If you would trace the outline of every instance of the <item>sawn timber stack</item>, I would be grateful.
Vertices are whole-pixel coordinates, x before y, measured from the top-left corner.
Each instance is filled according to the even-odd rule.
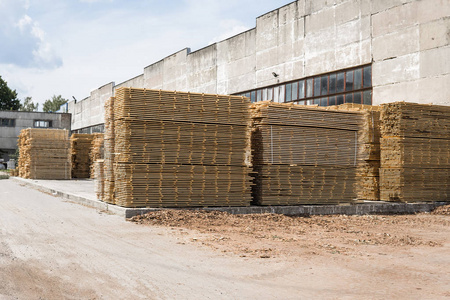
[[[90,157],[91,144],[94,138],[94,134],[72,134],[70,140],[71,144],[72,166],[72,178],[90,178],[90,171],[92,163]]]
[[[267,205],[325,204],[332,203],[352,203],[356,197],[355,186],[356,169],[359,158],[358,135],[363,122],[363,116],[360,112],[340,110],[329,110],[322,108],[289,104],[279,104],[271,102],[260,102],[252,105],[253,130],[252,135],[252,148],[254,160],[255,182],[253,193],[256,204]]]
[[[114,203],[127,207],[182,207],[215,206],[249,206],[251,199],[251,179],[249,175],[251,163],[248,99],[240,96],[227,96],[128,88],[118,88],[116,92],[114,103],[114,186]],[[108,172],[107,157],[105,152],[105,176]],[[105,151],[112,151],[106,149],[106,135],[105,138]]]
[[[369,200],[373,201],[380,200],[379,183],[380,153],[380,108],[379,106],[375,106],[350,103],[352,104],[345,104],[327,107],[327,109],[334,110],[359,111],[363,114],[363,119],[362,128],[359,132],[358,137],[358,147],[359,155],[356,182],[356,188],[357,198],[361,200]]]
[[[381,154],[380,187],[381,200],[388,201],[416,202],[427,201],[448,201],[450,194],[450,106],[429,105],[401,102],[382,104],[381,117]]]
[[[34,179],[71,179],[71,174],[70,150],[69,146],[68,131],[61,129],[43,129],[29,128],[21,130],[19,137],[19,152],[18,175],[23,178]]]
[[[90,178],[94,179],[96,174],[94,165],[97,160],[105,158],[104,157],[104,134],[102,133],[94,133],[93,135],[93,139],[91,143],[91,146],[89,154],[90,162],[91,163]]]

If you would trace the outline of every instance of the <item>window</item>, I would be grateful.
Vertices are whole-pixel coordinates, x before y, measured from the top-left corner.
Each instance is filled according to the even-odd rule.
[[[318,105],[322,106],[337,105],[349,103],[372,105],[372,94],[371,65],[367,65],[350,69],[324,74],[290,82],[244,92],[239,94],[250,98],[251,102],[256,102],[268,100],[281,103],[288,102],[303,105]]]
[[[52,121],[44,120],[35,120],[34,123],[34,127],[37,128],[51,128],[52,126]]]
[[[300,99],[304,99],[305,97],[305,82],[306,81],[302,80],[298,82],[298,98]]]
[[[363,80],[364,85],[363,83],[364,88],[372,87],[371,86],[371,66],[367,66],[369,67],[364,67]]]
[[[329,94],[328,89],[328,81],[329,77],[327,76],[322,76],[321,79],[321,95],[325,95]]]
[[[344,81],[345,77],[344,73],[337,73],[337,91],[335,92],[340,93],[344,92]]]
[[[313,96],[313,92],[312,94],[313,88],[313,79],[308,79],[306,82],[306,97],[308,98]]]
[[[349,91],[353,90],[353,71],[348,71],[347,73],[346,71],[345,90],[345,91]]]
[[[289,83],[287,84],[286,85],[286,96],[285,98],[286,102],[291,102],[292,100],[292,85],[293,84]]]
[[[294,82],[293,84],[292,82],[292,98],[293,100],[297,100],[298,99],[303,97],[299,97],[298,93],[299,91],[299,86],[298,82]]]
[[[256,91],[252,91],[250,97],[252,103],[255,102],[256,102]]]
[[[15,119],[8,119],[4,118],[6,119],[0,119],[0,127],[15,127]]]
[[[331,94],[335,94],[336,92],[336,74],[331,74],[330,77],[330,82],[329,93]]]

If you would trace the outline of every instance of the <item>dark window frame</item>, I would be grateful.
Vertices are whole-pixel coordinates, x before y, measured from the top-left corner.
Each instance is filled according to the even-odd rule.
[[[15,123],[16,119],[8,118],[0,118],[0,127],[15,127]]]
[[[33,127],[36,128],[53,128],[53,124],[52,120],[33,120]],[[41,127],[41,123],[42,121],[44,125],[42,126]]]
[[[372,65],[368,64],[336,71],[303,78],[275,85],[260,88],[240,93],[237,95],[250,96],[253,92],[257,95],[261,94],[260,99],[264,101],[264,89],[268,92],[265,100],[269,100],[275,101],[274,90],[284,91],[283,95],[279,95],[280,102],[310,105],[315,102],[323,105],[326,97],[327,105],[339,105],[339,99],[343,98],[345,103],[354,103],[354,100],[360,99],[360,103],[368,105],[372,105],[372,89]],[[347,74],[352,76],[352,80],[351,84],[347,84]],[[342,88],[339,88],[338,74],[341,78],[343,84]],[[322,83],[326,80],[327,88],[325,94]],[[259,97],[248,97],[257,102]],[[354,97],[353,93],[359,93],[361,96]],[[360,78],[355,79],[358,72],[360,74]],[[332,84],[332,77],[334,80],[334,84],[332,88]],[[361,86],[356,86],[357,82]],[[287,84],[291,88],[286,88]],[[370,74],[369,78],[365,77]]]

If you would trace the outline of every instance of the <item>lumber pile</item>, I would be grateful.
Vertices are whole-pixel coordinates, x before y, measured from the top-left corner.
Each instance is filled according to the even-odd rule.
[[[362,127],[358,135],[358,143],[359,147],[356,188],[357,198],[363,200],[371,200],[373,201],[380,200],[379,185],[380,151],[380,106],[375,106],[350,103],[352,104],[345,104],[327,107],[328,109],[354,111],[360,111],[363,115],[363,120]]]
[[[105,121],[104,144],[104,163],[103,190],[104,188],[101,200],[102,200],[108,203],[115,204],[114,187],[114,158],[115,154],[114,147],[115,143],[114,132],[114,97],[112,97],[105,102]]]
[[[103,159],[104,155],[104,134],[102,133],[94,133],[93,136],[93,141],[92,139],[89,155],[91,165],[90,168],[90,178],[94,179],[95,178],[95,168],[94,164],[97,160],[102,159]]]
[[[127,88],[118,88],[116,92],[113,107],[114,132],[113,137],[114,148],[107,146],[107,136],[105,132],[105,181],[111,171],[114,178],[114,203],[127,207],[182,207],[215,206],[249,206],[251,199],[251,177],[249,176],[251,160],[248,99],[238,96],[227,96]],[[114,153],[112,172],[106,157]]]
[[[256,204],[265,205],[324,204],[333,203],[351,203],[356,197],[355,190],[356,170],[359,157],[358,132],[362,129],[363,115],[359,111],[333,110],[324,108],[286,104],[279,104],[266,101],[252,104],[251,109],[251,114],[253,121],[252,140],[253,162],[255,173],[255,184],[253,188],[253,194]]]
[[[103,159],[99,159],[94,162],[93,166],[95,182],[95,192],[98,200],[99,199],[103,199],[104,191],[104,161]]]
[[[72,134],[70,141],[71,145],[72,173],[72,178],[89,178],[91,165],[90,154],[91,144],[93,140],[94,136],[91,134]]]
[[[43,129],[30,128],[21,130],[18,141],[19,147],[19,152],[18,175],[23,178],[36,179],[70,179],[71,173],[70,153],[68,135],[68,131],[60,129]]]
[[[429,105],[401,102],[382,105],[381,114],[381,155],[380,186],[381,200],[388,201],[414,202],[419,201],[448,201],[450,194],[450,106]]]

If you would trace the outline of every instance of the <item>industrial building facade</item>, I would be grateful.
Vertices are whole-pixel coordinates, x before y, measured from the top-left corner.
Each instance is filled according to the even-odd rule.
[[[14,154],[16,151],[18,143],[18,137],[22,129],[33,128],[65,129],[71,131],[71,115],[68,113],[55,113],[35,112],[13,111],[0,111],[0,159],[8,160],[10,154]]]
[[[446,0],[299,0],[265,14],[256,19],[256,27],[233,37],[193,52],[186,48],[144,68],[143,74],[119,84],[109,83],[91,92],[90,96],[78,102],[73,101],[68,104],[68,112],[72,114],[72,130],[87,133],[102,131],[104,120],[104,103],[118,87],[128,87],[196,92],[204,93],[245,95],[253,101],[271,100],[278,102],[325,106],[346,103],[360,103],[377,105],[397,101],[450,105],[450,3]]]

